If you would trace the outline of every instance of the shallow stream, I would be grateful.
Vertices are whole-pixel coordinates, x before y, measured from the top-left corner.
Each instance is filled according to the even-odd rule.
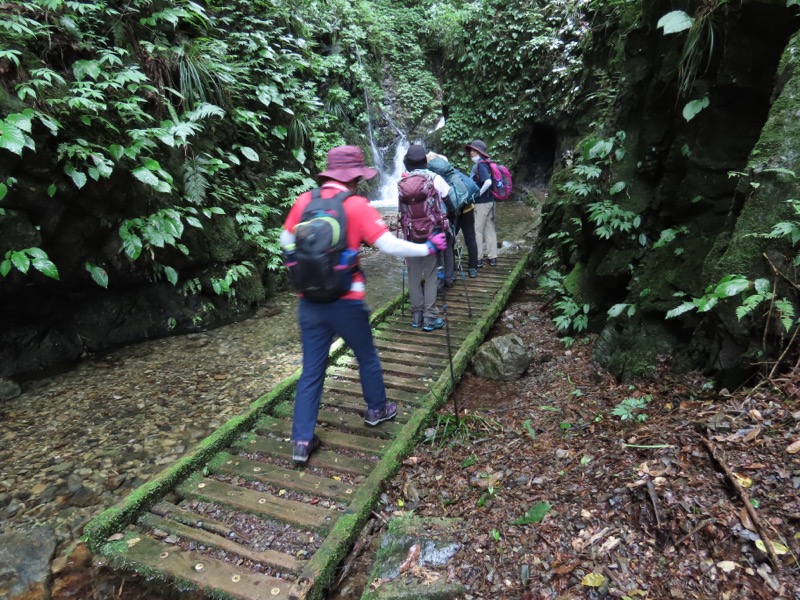
[[[27,383],[22,395],[0,405],[0,534],[44,523],[55,530],[58,542],[57,555],[63,555],[80,536],[86,523],[189,451],[198,442],[298,368],[300,357],[294,293],[284,290],[246,320],[205,332],[142,342],[101,357],[91,357],[64,373]],[[373,309],[398,295],[404,286],[402,260],[369,250],[362,260],[368,279],[368,303]],[[501,204],[498,209],[498,237],[506,248],[531,242],[537,215],[535,210],[519,202]]]

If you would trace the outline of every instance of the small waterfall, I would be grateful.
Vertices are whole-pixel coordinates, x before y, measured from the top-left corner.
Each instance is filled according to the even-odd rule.
[[[384,168],[383,158],[375,139],[372,121],[371,108],[368,91],[368,87],[365,82],[363,86],[364,90],[365,107],[367,118],[367,131],[370,148],[373,156],[373,165],[382,173]],[[354,44],[354,52],[357,58],[360,67],[363,73],[365,72],[363,65],[360,48]]]
[[[404,168],[403,160],[410,144],[405,136],[401,135],[396,147],[395,151],[392,171],[381,170],[380,175],[381,179],[379,188],[375,196],[371,201],[372,205],[377,207],[396,208],[398,201],[398,195],[397,184],[405,167]]]

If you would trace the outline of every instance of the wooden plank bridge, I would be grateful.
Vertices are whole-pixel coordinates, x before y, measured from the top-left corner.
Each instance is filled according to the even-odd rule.
[[[374,335],[383,366],[387,396],[400,405],[396,419],[371,429],[363,424],[364,405],[355,360],[340,340],[332,347],[317,430],[323,444],[303,469],[292,468],[290,437],[293,393],[299,370],[199,444],[197,448],[89,523],[84,532],[90,550],[109,559],[115,567],[173,581],[180,587],[199,589],[213,597],[249,600],[320,598],[333,581],[336,568],[356,540],[380,494],[382,483],[393,475],[413,447],[428,418],[447,399],[475,351],[506,304],[527,263],[527,254],[501,254],[497,266],[481,268],[477,279],[458,280],[445,299],[448,327],[431,332],[410,328],[410,314],[401,296],[372,316]]]

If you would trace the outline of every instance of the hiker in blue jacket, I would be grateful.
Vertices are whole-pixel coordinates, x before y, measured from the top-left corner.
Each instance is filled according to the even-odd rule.
[[[455,208],[454,216],[447,215],[451,220],[453,243],[454,248],[458,232],[462,233],[468,256],[467,268],[469,277],[473,278],[477,277],[478,252],[475,236],[475,222],[474,201],[479,191],[478,187],[468,176],[457,169],[450,163],[446,156],[429,151],[427,156],[429,169],[442,176],[451,187],[451,199]],[[450,257],[451,262],[450,271],[452,275],[450,282],[455,280],[455,261]],[[459,188],[464,196],[460,203],[452,196],[458,196]],[[445,272],[445,278],[447,281],[448,274],[446,267]],[[447,258],[447,250],[443,255]],[[463,268],[460,262],[459,256],[459,267]]]
[[[484,264],[484,257],[488,260],[488,264],[494,267],[497,263],[497,240],[495,219],[496,209],[496,202],[490,191],[492,183],[492,175],[490,166],[485,161],[489,159],[486,143],[476,138],[472,143],[465,146],[465,150],[469,156],[473,164],[471,176],[480,189],[479,195],[475,202],[475,229],[477,252],[479,257],[476,267],[481,268]],[[486,248],[484,254],[484,243]]]

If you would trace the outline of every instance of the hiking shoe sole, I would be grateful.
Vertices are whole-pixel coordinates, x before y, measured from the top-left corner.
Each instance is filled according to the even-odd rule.
[[[424,325],[422,330],[428,332],[443,328],[445,324],[444,319],[438,318],[435,321]]]
[[[296,465],[306,464],[310,456],[321,444],[321,442],[318,436],[314,435],[311,441],[306,445],[300,444],[296,442],[292,444],[293,452],[292,458]]]
[[[393,402],[387,402],[383,410],[375,411],[367,410],[364,419],[365,424],[369,426],[376,426],[382,422],[391,420],[395,418],[397,413],[397,405]]]

